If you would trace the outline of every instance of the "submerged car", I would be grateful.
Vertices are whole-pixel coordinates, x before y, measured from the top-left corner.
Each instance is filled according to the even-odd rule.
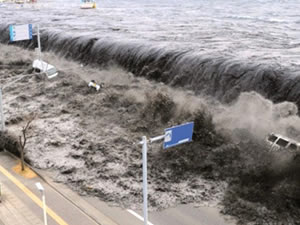
[[[279,134],[272,133],[268,135],[266,139],[267,143],[270,144],[271,148],[269,149],[272,151],[277,151],[281,149],[284,149],[289,150],[293,152],[300,151],[300,143],[294,140]]]
[[[34,71],[45,73],[49,79],[54,77],[58,75],[58,73],[55,67],[52,65],[48,63],[38,59],[36,60],[34,60],[33,63],[32,67],[36,70]]]

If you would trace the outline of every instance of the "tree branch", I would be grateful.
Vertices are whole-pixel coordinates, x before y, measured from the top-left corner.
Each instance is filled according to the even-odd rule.
[[[36,117],[36,114],[33,114],[28,120],[26,125],[22,128],[22,136],[19,136],[19,143],[21,148],[20,151],[21,159],[22,171],[24,171],[24,151],[28,136],[27,138],[27,134],[28,130],[29,129],[31,124]],[[23,135],[23,139],[22,137]]]

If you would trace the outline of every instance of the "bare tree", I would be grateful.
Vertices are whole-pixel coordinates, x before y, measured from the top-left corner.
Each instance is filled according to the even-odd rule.
[[[24,165],[24,152],[25,146],[27,142],[28,136],[28,129],[29,129],[31,124],[36,117],[36,114],[34,114],[30,116],[26,124],[22,129],[22,136],[19,136],[20,151],[21,161],[21,168],[23,172],[25,168]]]

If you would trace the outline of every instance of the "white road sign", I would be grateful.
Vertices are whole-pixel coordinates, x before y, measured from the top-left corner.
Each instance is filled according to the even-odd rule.
[[[9,26],[10,36],[10,41],[12,42],[16,41],[32,39],[32,24],[26,24],[24,25],[11,25]]]

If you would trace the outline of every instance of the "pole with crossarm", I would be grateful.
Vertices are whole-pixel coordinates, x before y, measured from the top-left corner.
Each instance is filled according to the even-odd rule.
[[[148,211],[147,207],[148,203],[148,195],[147,188],[148,184],[147,177],[147,145],[148,141],[146,137],[147,136],[143,136],[141,141],[140,144],[142,144],[142,152],[143,170],[143,209],[144,221],[144,225],[147,225],[148,223]],[[161,136],[150,138],[149,142],[151,143],[165,138],[165,135],[161,135]]]
[[[169,148],[174,146],[192,141],[193,130],[194,126],[194,122],[190,122],[188,123],[182,124],[180,125],[165,129],[165,134],[147,140],[146,136],[143,136],[141,142],[138,143],[142,145],[142,147],[143,179],[143,207],[144,221],[144,225],[148,225],[148,211],[147,207],[148,203],[148,199],[147,184],[148,184],[147,177],[147,142],[152,143],[164,139],[164,149]]]

